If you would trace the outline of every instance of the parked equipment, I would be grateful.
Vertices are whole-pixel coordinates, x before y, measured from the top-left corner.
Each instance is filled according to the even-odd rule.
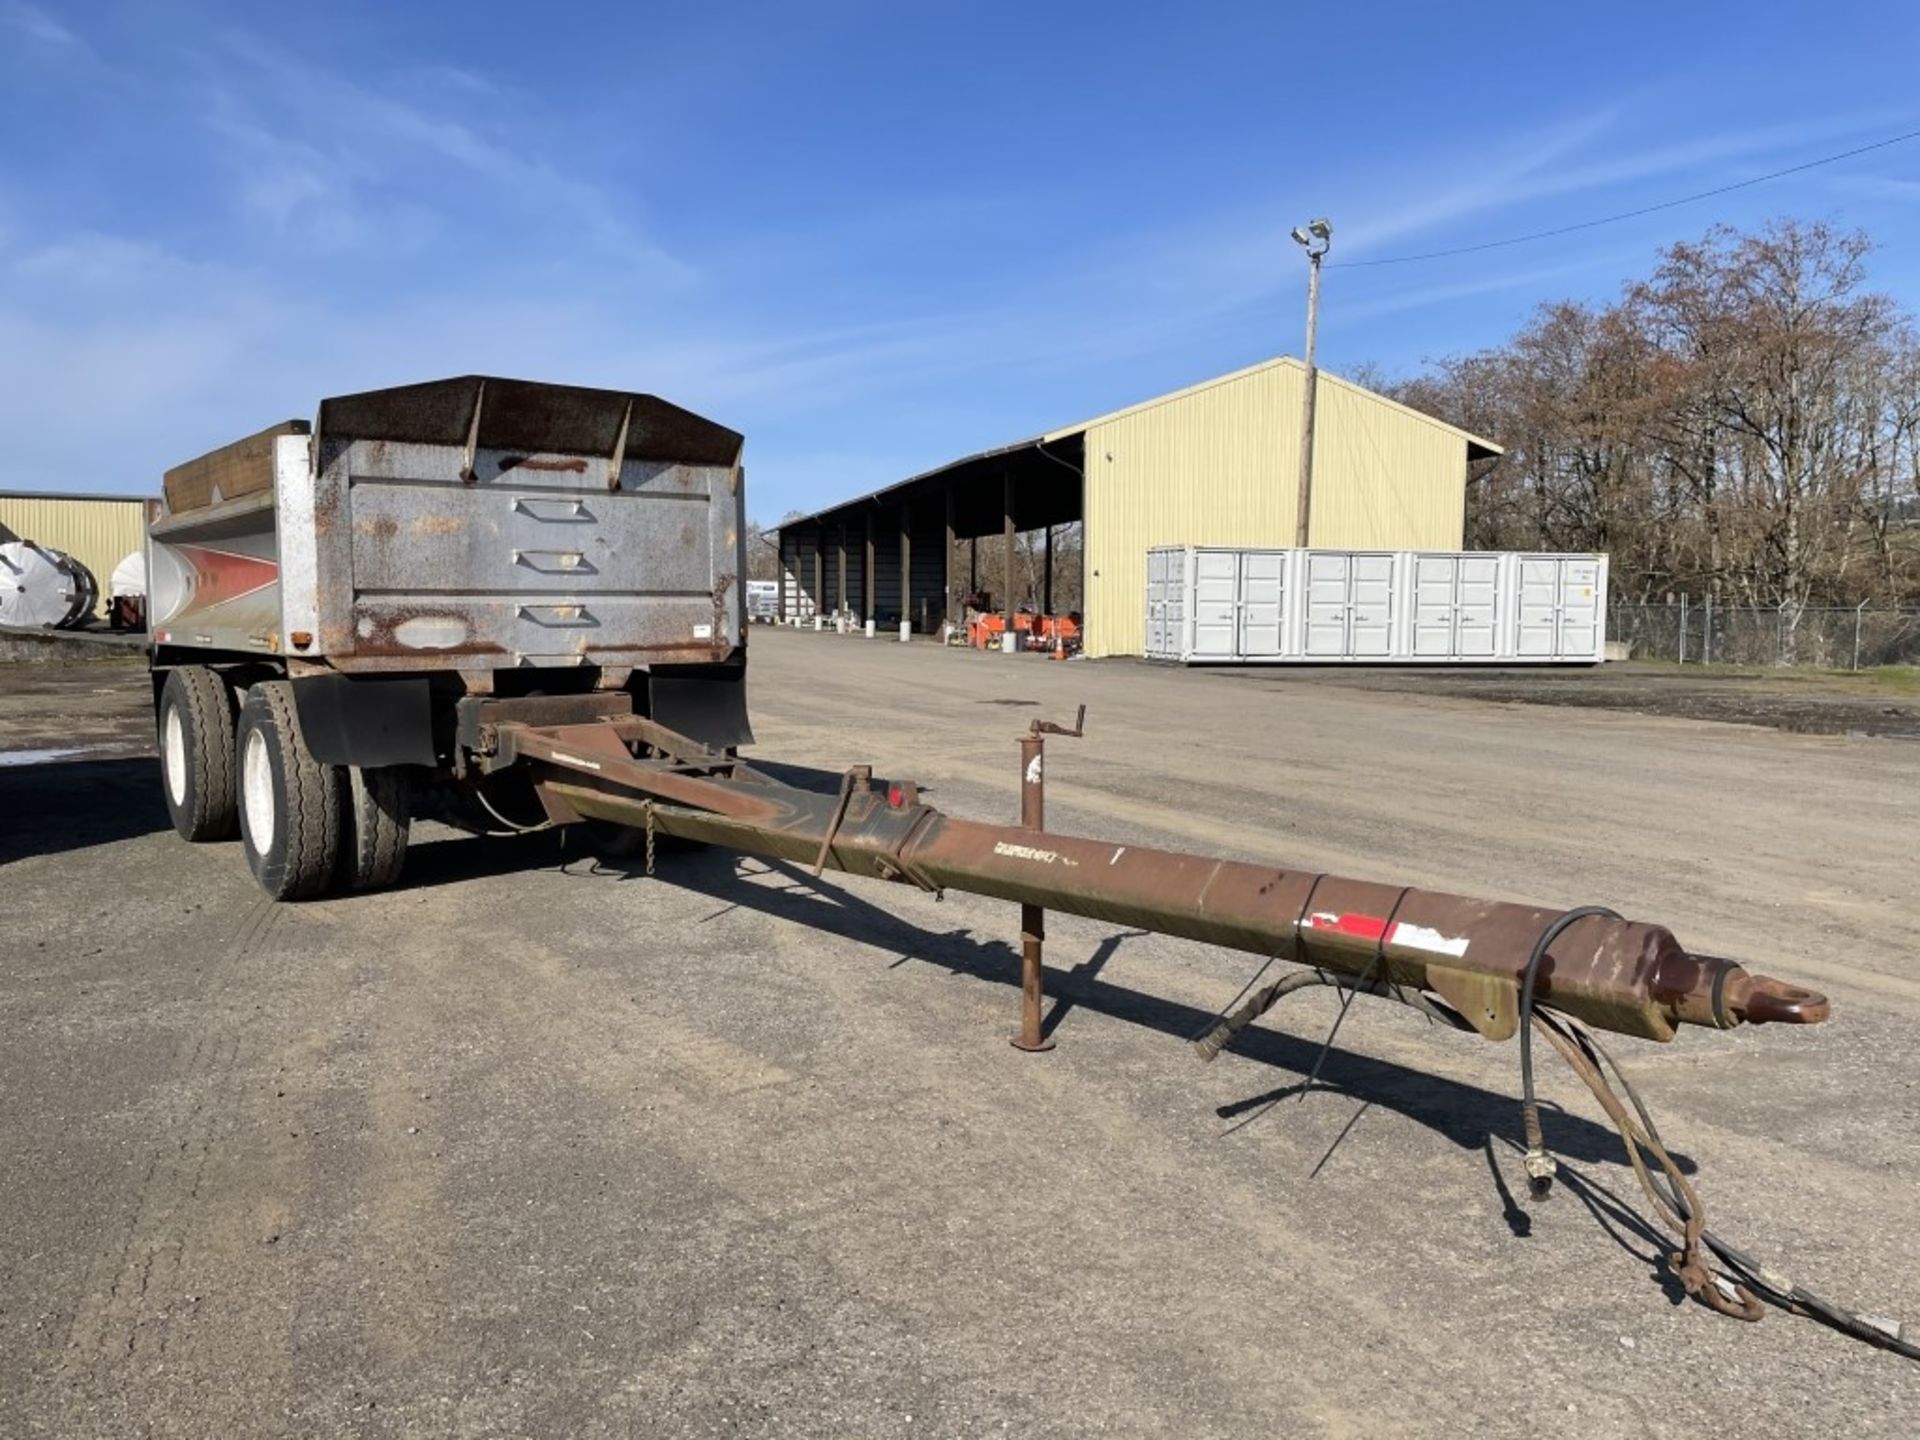
[[[196,841],[240,833],[254,876],[271,897],[292,899],[390,883],[400,874],[413,808],[431,797],[439,813],[518,831],[584,823],[643,838],[648,871],[659,833],[939,893],[961,890],[1021,905],[1021,1049],[1049,1048],[1042,1024],[1044,911],[1054,909],[1302,965],[1196,1040],[1209,1058],[1289,990],[1316,983],[1410,1004],[1437,1022],[1496,1041],[1520,1036],[1530,1181],[1543,1193],[1554,1179],[1532,1095],[1531,1039],[1538,1031],[1593,1090],[1621,1130],[1651,1202],[1679,1237],[1669,1263],[1686,1290],[1715,1308],[1752,1317],[1758,1295],[1916,1357],[1920,1350],[1779,1280],[1706,1231],[1698,1197],[1639,1105],[1629,1114],[1586,1027],[1669,1041],[1681,1027],[1824,1021],[1825,997],[1684,947],[1667,929],[1586,907],[1562,912],[1061,834],[1044,829],[1045,740],[1082,731],[1037,720],[1020,739],[1021,824],[963,821],[926,805],[916,784],[849,768],[834,795],[797,788],[739,760],[745,724],[741,436],[649,396],[471,377],[324,400],[312,427],[292,421],[169,473],[149,531],[154,683],[165,796],[179,833]]]
[[[96,579],[87,567],[68,553],[25,540],[0,543],[0,624],[31,628],[73,628],[85,624],[92,615],[99,596]]]
[[[1146,657],[1187,663],[1430,664],[1594,664],[1604,659],[1607,556],[1591,554],[1245,549],[1188,546],[1156,548],[1148,552]]]
[[[116,630],[141,630],[145,628],[146,586],[146,557],[143,549],[126,555],[114,568],[110,576],[108,615],[109,624]]]
[[[196,840],[241,833],[256,878],[282,899],[395,879],[414,801],[512,826],[531,803],[523,785],[464,785],[455,733],[456,707],[466,697],[538,697],[557,714],[647,714],[718,747],[749,741],[744,700],[744,506],[740,435],[653,397],[482,377],[468,377],[323,400],[313,425],[291,420],[168,472],[149,524],[148,583],[155,697],[169,805],[180,833]]]

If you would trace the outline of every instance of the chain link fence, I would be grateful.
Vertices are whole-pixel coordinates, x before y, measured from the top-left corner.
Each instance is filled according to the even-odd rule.
[[[1920,665],[1920,609],[1808,607],[1797,610],[1721,605],[1684,599],[1674,604],[1617,604],[1609,607],[1608,640],[1630,646],[1630,658],[1695,663],[1719,663],[1756,666],[1797,666],[1844,670],[1886,665]]]

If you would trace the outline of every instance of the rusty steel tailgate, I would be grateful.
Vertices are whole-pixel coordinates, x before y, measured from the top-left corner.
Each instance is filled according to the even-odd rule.
[[[279,469],[277,516],[285,635],[290,653],[313,655],[347,671],[486,666],[633,665],[724,661],[742,641],[742,436],[653,396],[472,376],[327,399],[320,406],[308,464],[290,446]]]

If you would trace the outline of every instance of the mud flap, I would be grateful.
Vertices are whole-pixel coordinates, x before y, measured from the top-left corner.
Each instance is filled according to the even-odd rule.
[[[647,677],[650,718],[674,731],[699,741],[711,749],[732,749],[754,743],[747,712],[745,666],[688,668],[655,667]]]
[[[305,676],[292,682],[291,695],[305,741],[315,760],[328,765],[358,765],[367,769],[400,764],[435,765],[430,684],[424,679],[359,679],[341,675]]]

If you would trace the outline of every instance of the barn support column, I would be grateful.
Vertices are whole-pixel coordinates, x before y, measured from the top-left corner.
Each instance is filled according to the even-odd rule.
[[[843,517],[838,530],[837,579],[837,609],[839,628],[844,632],[846,611],[848,606],[847,572],[848,546],[847,526]]]
[[[911,603],[911,505],[903,500],[899,510],[900,592],[900,609],[898,637],[903,642],[910,640],[912,632]]]
[[[1054,527],[1050,525],[1045,527],[1044,542],[1043,595],[1042,612],[1050,617],[1053,613],[1053,541]]]
[[[956,543],[956,504],[953,486],[950,482],[943,489],[945,522],[944,531],[944,546],[942,562],[943,621],[951,625],[958,619],[958,610],[954,593],[953,554]]]
[[[1015,614],[1016,608],[1014,578],[1015,570],[1015,530],[1012,470],[1005,469],[1003,475],[1004,594],[1002,604],[1007,635],[1015,635]]]
[[[862,619],[867,637],[871,638],[874,633],[875,617],[875,552],[873,530],[873,513],[870,505],[864,512],[865,531],[864,536],[862,590]]]
[[[823,628],[824,588],[824,564],[825,532],[823,528],[816,530],[815,534],[812,595],[814,616],[814,627],[816,631]]]
[[[789,536],[784,529],[779,532],[777,555],[777,570],[778,588],[776,598],[776,621],[782,625],[787,617],[786,595],[788,582],[792,572],[790,563]]]

